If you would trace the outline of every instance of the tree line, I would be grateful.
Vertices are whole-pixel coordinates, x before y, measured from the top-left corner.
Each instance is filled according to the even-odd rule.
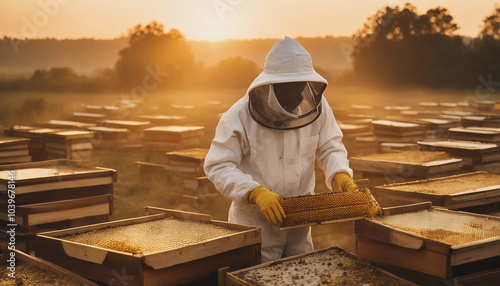
[[[356,44],[352,50],[353,69],[338,78],[333,78],[324,70],[318,71],[335,84],[355,85],[364,84],[397,87],[451,88],[456,89],[473,88],[477,85],[479,76],[500,84],[500,6],[484,19],[482,29],[475,39],[465,38],[457,34],[459,27],[450,13],[444,8],[438,7],[421,14],[417,12],[416,7],[409,3],[402,6],[386,6],[367,19],[363,27],[352,36],[356,39]],[[211,67],[204,67],[200,62],[196,62],[190,46],[183,35],[176,28],[166,32],[163,25],[156,21],[144,26],[138,25],[128,30],[129,45],[119,52],[119,57],[113,68],[99,70],[90,75],[78,75],[72,68],[62,67],[35,70],[30,77],[0,77],[0,90],[53,91],[82,91],[89,92],[109,90],[133,91],[134,89],[179,88],[192,86],[210,88],[246,88],[261,70],[254,62],[240,57],[228,58]]]

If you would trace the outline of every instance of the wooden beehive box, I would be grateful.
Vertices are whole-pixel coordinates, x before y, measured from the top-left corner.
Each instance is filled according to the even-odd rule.
[[[345,138],[353,139],[357,137],[364,136],[368,136],[372,135],[372,131],[370,126],[368,125],[343,124],[341,123],[340,122],[339,126]]]
[[[467,116],[462,118],[462,125],[466,127],[475,126],[483,127],[487,127],[500,128],[500,116]]]
[[[372,192],[378,202],[385,206],[392,205],[396,205],[400,202],[410,203],[427,201],[431,201],[434,206],[442,206],[454,210],[490,204],[500,202],[500,175],[492,172],[482,171],[432,179],[378,186],[373,188]]]
[[[484,143],[473,141],[446,140],[448,141],[422,141],[418,142],[421,150],[445,151],[451,155],[462,159],[465,166],[471,166],[483,164],[500,161],[500,147],[495,144],[489,143]]]
[[[356,173],[361,172],[361,177],[370,179],[373,185],[398,182],[421,178],[429,178],[447,175],[458,174],[462,165],[462,159],[453,158],[444,152],[407,151],[396,153],[377,154],[355,157],[350,158],[350,166]]]
[[[357,255],[361,258],[367,259],[375,262],[392,265],[442,278],[451,278],[492,269],[498,269],[500,265],[500,217],[488,216],[436,208],[430,208],[419,211],[356,221],[355,227],[357,246]]]
[[[22,205],[49,202],[60,200],[76,199],[85,197],[112,194],[113,192],[113,183],[116,182],[116,171],[112,169],[97,167],[90,167],[84,164],[61,159],[10,165],[0,167],[0,194],[7,194],[8,171],[16,171],[15,181],[16,185],[16,205]]]
[[[152,126],[162,126],[177,125],[181,123],[186,120],[186,116],[170,115],[140,115],[136,117],[138,118],[136,119],[144,121],[148,121],[150,122]]]
[[[88,128],[89,127],[96,126],[96,124],[92,123],[78,122],[74,121],[56,120],[49,120],[51,121],[43,122],[39,122],[35,124],[36,126],[48,128],[59,129],[75,129],[84,130]]]
[[[106,115],[98,113],[87,113],[79,112],[75,112],[72,114],[74,120],[80,122],[93,123],[97,123],[97,122],[105,119],[106,117]]]
[[[158,126],[149,128],[144,131],[144,137],[143,141],[145,150],[158,151],[171,151],[184,149],[199,146],[199,145],[204,134],[204,126],[174,126]]]
[[[87,128],[94,133],[94,138],[92,142],[94,148],[110,148],[108,147],[114,148],[122,146],[127,143],[128,143],[130,135],[130,130],[123,128],[115,128],[109,127],[98,126],[94,127]]]
[[[244,269],[235,271],[227,272],[225,276],[225,285],[232,286],[265,285],[366,285],[416,285],[359,259],[354,255],[343,250],[337,247],[330,248],[285,258]]]
[[[10,130],[5,130],[5,134],[7,135],[25,138],[29,138],[30,140],[29,144],[28,144],[30,156],[32,156],[33,161],[40,161],[45,159],[45,139],[44,134],[57,132],[62,130],[57,129],[25,126],[16,125],[9,129]]]
[[[142,121],[120,120],[116,120],[106,119],[108,120],[103,120],[98,122],[98,126],[108,127],[115,128],[123,128],[127,129],[131,132],[135,133],[139,133],[143,131],[146,128],[150,126],[150,122],[148,121]]]
[[[58,266],[44,260],[27,254],[18,250],[14,250],[16,260],[15,275],[15,279],[7,276],[10,271],[7,267],[4,261],[1,264],[2,268],[1,273],[6,275],[0,275],[0,285],[53,285],[76,286],[98,286],[98,285]],[[11,255],[8,252],[7,255]]]
[[[197,177],[204,176],[203,166],[205,158],[209,150],[204,148],[193,148],[182,150],[169,152],[168,151],[166,155],[167,159],[167,170],[175,174],[192,177]]]
[[[31,139],[0,135],[0,164],[8,164],[19,163],[30,162],[32,158],[29,153],[28,145]]]
[[[489,143],[500,144],[500,128],[486,127],[460,127],[456,128],[449,128],[449,138],[451,139],[469,141],[476,141]]]
[[[37,256],[65,268],[82,276],[103,283],[108,283],[115,278],[114,272],[127,275],[127,285],[175,285],[195,281],[215,272],[220,268],[229,266],[238,269],[258,264],[260,260],[260,253],[261,233],[259,228],[212,220],[207,215],[147,207],[148,212],[155,214],[144,217],[134,218],[69,229],[38,234],[36,240],[36,250]],[[90,239],[97,233],[104,231],[112,231],[116,227],[120,227],[123,231],[120,237],[125,240],[118,244],[121,251],[72,241],[70,236],[96,231],[90,235]],[[196,238],[194,233],[206,234],[208,228],[219,228],[219,226],[232,233],[207,239]],[[153,227],[159,223],[172,223],[176,223],[176,230],[170,232],[168,227],[159,228]],[[149,232],[129,230],[148,225],[152,228]],[[110,235],[108,238],[102,237],[94,242],[114,242]],[[180,232],[191,231],[191,235],[187,234],[183,237],[178,237]],[[163,243],[154,232],[160,232],[160,236],[166,235]],[[130,249],[123,249],[124,244],[132,245]],[[149,250],[151,246],[160,247]],[[140,245],[148,248],[136,248]],[[172,245],[176,241],[181,244]],[[150,241],[151,237],[158,240]]]
[[[93,147],[92,143],[94,135],[93,132],[84,130],[66,130],[44,134],[45,146],[45,157],[48,159],[65,159],[77,161],[81,161],[90,160]]]
[[[419,124],[386,120],[377,120],[372,122],[374,133],[378,140],[382,142],[410,143],[420,140],[424,137],[424,126]]]

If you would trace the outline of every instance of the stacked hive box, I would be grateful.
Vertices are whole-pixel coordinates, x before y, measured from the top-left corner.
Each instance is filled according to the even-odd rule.
[[[73,115],[73,119],[76,121],[90,123],[97,123],[97,122],[105,119],[106,117],[106,115],[97,113],[88,113],[74,112]]]
[[[30,139],[0,135],[0,164],[10,164],[17,163],[30,162],[32,158],[29,155],[29,150],[28,146]]]
[[[445,151],[455,157],[463,159],[463,167],[464,171],[476,171],[492,169],[493,170],[498,169],[500,158],[500,147],[495,144],[470,141],[446,140],[448,141],[432,141],[428,142],[426,141],[418,142],[421,150],[426,150]]]
[[[372,190],[374,197],[384,206],[393,206],[428,201],[432,202],[432,206],[440,206],[455,210],[461,210],[484,213],[495,214],[500,212],[500,175],[492,172],[482,171],[439,178],[378,186]]]
[[[462,125],[466,127],[474,126],[479,127],[487,127],[500,128],[500,116],[467,116],[462,118]]]
[[[14,171],[16,212],[14,218],[7,213],[6,201],[1,202],[0,214],[2,222],[10,221],[17,224],[16,236],[24,237],[28,245],[24,246],[30,251],[33,236],[37,232],[107,221],[112,210],[113,192],[113,184],[116,180],[116,170],[89,166],[79,163],[63,160],[50,160],[46,161],[11,165],[0,167],[0,192],[5,199],[9,190],[7,183],[12,177],[8,173]]]
[[[185,212],[159,209],[146,208],[156,214],[143,217],[111,222],[90,226],[38,234],[36,241],[36,250],[37,256],[61,266],[80,275],[105,284],[116,278],[114,269],[126,271],[127,277],[127,285],[178,285],[196,281],[204,283],[198,285],[207,285],[207,281],[201,280],[211,274],[215,274],[219,268],[228,267],[239,269],[257,264],[260,260],[261,233],[259,228],[211,220],[210,216]],[[80,244],[75,239],[83,239]],[[95,247],[97,242],[102,247]]]
[[[362,258],[386,265],[391,265],[401,268],[427,274],[429,278],[434,277],[434,283],[443,279],[457,283],[453,285],[495,285],[499,280],[500,242],[500,218],[492,216],[479,215],[436,208],[430,208],[417,211],[356,221],[355,226],[357,250],[357,255]],[[491,284],[487,282],[493,273],[495,282]],[[419,285],[436,285],[438,284],[424,283],[420,282]],[[472,284],[461,284],[467,282]]]
[[[150,125],[150,121],[141,121],[119,120],[102,120],[104,121],[99,121],[98,126],[104,127],[117,128],[121,128],[126,129],[133,133],[138,134],[142,133],[142,131]]]
[[[182,123],[186,118],[185,116],[167,115],[139,115],[136,119],[143,121],[147,121],[151,123],[151,126],[163,126],[178,125]]]
[[[369,179],[372,185],[379,185],[388,183],[401,182],[418,179],[423,179],[458,174],[462,165],[462,159],[452,158],[445,152],[409,151],[396,153],[378,154],[354,157],[350,158],[350,166],[355,172],[355,177],[362,176],[360,178]]]
[[[86,105],[86,110],[88,113],[101,114],[105,115],[108,118],[115,118],[119,117],[120,109],[119,107],[115,106],[109,106],[91,105]]]
[[[488,143],[492,143],[500,145],[500,128],[488,127],[459,127],[455,128],[449,128],[449,138],[454,140],[475,141],[483,142]]]
[[[143,141],[146,154],[146,161],[158,163],[164,163],[164,157],[165,152],[173,151],[193,147],[198,147],[204,134],[204,127],[200,126],[156,126],[144,130],[144,137]]]
[[[450,119],[428,118],[421,118],[416,121],[416,123],[423,124],[426,129],[427,138],[431,137],[428,136],[431,130],[434,134],[434,139],[448,139],[448,129],[451,128],[456,127],[460,124],[460,120],[454,119]]]
[[[59,131],[51,133],[44,133],[45,143],[45,151],[46,159],[66,159],[76,161],[87,161],[91,160],[91,154],[93,148],[92,143],[94,135],[93,132],[77,130],[69,130],[65,131]]]
[[[379,153],[380,149],[380,144],[375,136],[365,136],[361,137],[356,137],[355,142],[356,150],[356,154],[359,155],[363,155],[374,154]]]
[[[193,148],[195,149],[191,149],[169,152],[167,154],[167,163],[166,167],[167,171],[171,173],[173,179],[181,183],[184,191],[182,195],[186,202],[196,208],[205,205],[204,208],[217,209],[228,209],[230,204],[230,200],[221,195],[215,188],[205,175],[203,169],[204,160],[209,149]]]
[[[94,133],[93,148],[114,148],[119,147],[125,145],[129,141],[130,131],[126,129],[122,128],[118,128],[95,126],[97,127],[89,127],[88,130]]]
[[[380,142],[401,143],[415,143],[419,140],[422,140],[424,137],[424,126],[422,125],[411,123],[399,122],[387,120],[378,120],[372,122],[373,126],[374,133],[377,138]]]
[[[57,120],[49,120],[51,121],[44,122],[40,122],[36,123],[36,126],[49,128],[56,129],[71,129],[75,130],[76,129],[81,130],[85,130],[89,127],[92,127],[96,125],[93,123],[88,123],[71,121]]]
[[[5,134],[7,135],[25,138],[29,138],[30,140],[29,145],[28,143],[30,156],[31,156],[33,161],[40,161],[45,159],[45,155],[46,151],[45,146],[45,138],[44,134],[49,133],[53,133],[59,131],[58,129],[44,128],[28,126],[21,126],[17,125],[8,130],[5,130]]]

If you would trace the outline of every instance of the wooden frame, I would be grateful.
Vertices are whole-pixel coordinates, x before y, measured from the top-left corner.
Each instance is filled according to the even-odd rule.
[[[355,226],[357,255],[361,258],[364,258],[379,263],[389,264],[438,277],[443,278],[450,278],[460,276],[461,271],[460,267],[464,265],[473,265],[487,259],[493,258],[500,260],[500,236],[469,243],[458,245],[452,245],[435,240],[429,239],[396,229],[390,227],[369,219],[356,221]],[[449,212],[460,213],[478,217],[483,217],[494,220],[500,221],[500,217],[480,215],[476,214],[452,211],[433,207],[431,211]]]
[[[78,188],[92,186],[105,185],[114,183],[117,179],[115,170],[101,167],[92,167],[88,164],[75,162],[63,159],[56,160],[51,160],[29,163],[15,164],[4,166],[0,166],[0,171],[13,171],[34,168],[42,168],[64,166],[82,168],[88,169],[88,172],[71,174],[60,174],[37,178],[30,178],[26,179],[16,178],[16,197],[20,195],[35,192],[47,191],[59,189]],[[0,178],[0,193],[7,191],[8,178]]]
[[[358,257],[338,247],[330,247],[332,248],[323,249],[303,254],[293,256],[285,258],[279,259],[275,261],[264,263],[251,267],[235,271],[227,272],[231,269],[221,269],[222,275],[219,275],[219,277],[223,276],[224,281],[222,284],[219,280],[219,285],[236,286],[247,286],[254,285],[236,276],[236,275],[252,270],[258,269],[265,268],[271,265],[288,261],[301,259],[306,256],[313,255],[318,253],[330,251],[334,250],[338,250],[342,252],[351,259],[355,260],[359,260]],[[403,283],[410,285],[417,285],[392,274],[373,265],[369,265],[378,271],[383,273]]]
[[[208,215],[150,207],[145,207],[150,216],[127,219],[81,227],[38,234],[36,238],[36,252],[38,256],[75,272],[84,277],[88,277],[98,282],[107,283],[116,278],[112,273],[122,273],[126,274],[128,285],[171,285],[190,282],[204,277],[209,274],[216,272],[219,268],[227,266],[242,268],[257,264],[260,260],[260,254],[261,232],[260,228],[212,220]],[[219,237],[202,243],[171,250],[152,253],[143,255],[121,252],[64,240],[58,237],[63,235],[79,233],[110,227],[122,226],[161,219],[169,217],[203,222],[238,230],[238,233]]]
[[[410,185],[417,185],[422,183],[437,182],[443,181],[455,178],[464,178],[480,174],[492,173],[487,171],[482,171],[480,172],[476,172],[456,175],[431,179],[392,184],[388,185],[377,186],[372,189],[372,193],[377,199],[383,202],[394,202],[403,201],[411,203],[426,201],[431,201],[434,206],[442,206],[452,210],[456,210],[464,208],[500,202],[500,185],[491,185],[493,186],[477,189],[473,189],[457,193],[445,195],[423,193],[418,191],[412,192],[394,189],[394,187],[400,187]]]
[[[23,262],[42,269],[46,270],[46,271],[55,273],[69,276],[74,279],[83,284],[89,286],[98,286],[98,285],[82,277],[64,269],[56,265],[44,260],[27,254],[23,252],[18,250],[14,250],[16,259]]]
[[[429,142],[421,141],[416,143],[419,144],[421,150],[444,151],[453,156],[456,156],[463,159],[463,164],[467,166],[492,162],[500,161],[500,147],[495,144],[470,141],[439,141]],[[452,146],[448,144],[454,144],[457,146]],[[465,146],[469,144],[471,146]]]

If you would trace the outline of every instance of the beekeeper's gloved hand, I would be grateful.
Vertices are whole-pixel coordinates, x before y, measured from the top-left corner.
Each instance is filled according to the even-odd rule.
[[[338,186],[339,191],[342,192],[353,192],[359,189],[358,188],[358,187],[348,173],[340,172],[335,175],[333,180]]]
[[[281,225],[281,224],[286,216],[283,209],[281,205],[282,200],[281,196],[261,186],[260,186],[252,190],[248,198],[249,202],[258,205],[261,211],[270,223],[276,226]]]

